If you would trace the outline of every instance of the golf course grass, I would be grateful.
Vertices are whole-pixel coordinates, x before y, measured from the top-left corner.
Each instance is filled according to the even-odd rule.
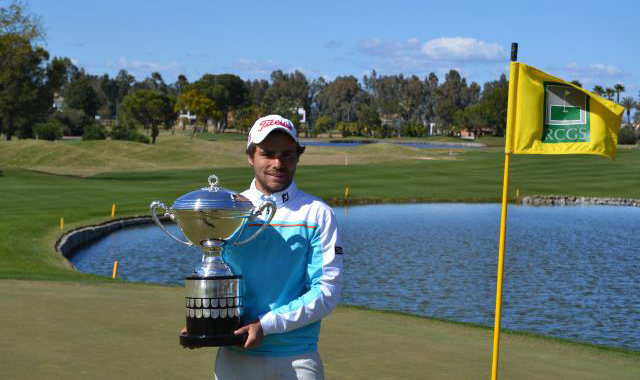
[[[0,301],[3,311],[0,315],[0,323],[3,327],[3,343],[0,350],[0,373],[7,379],[211,379],[216,348],[190,350],[179,347],[177,334],[184,321],[183,289],[179,287],[152,286],[139,284],[87,284],[72,282],[24,281],[0,280]],[[487,379],[490,375],[492,334],[490,329],[399,314],[374,311],[351,307],[338,307],[323,323],[319,349],[325,364],[326,378],[332,379]],[[500,375],[506,379],[637,379],[640,375],[640,355],[619,350],[607,350],[550,339],[503,332]]]
[[[175,334],[183,323],[183,288],[133,284],[76,272],[52,247],[60,234],[60,218],[64,218],[64,230],[109,220],[113,203],[117,206],[116,216],[148,215],[149,202],[157,199],[169,203],[185,193],[205,185],[208,174],[218,174],[222,186],[240,192],[253,177],[243,152],[244,142],[233,139],[210,141],[162,133],[156,146],[117,141],[71,142],[18,141],[0,142],[0,197],[4,200],[0,225],[0,304],[4,341],[0,354],[0,373],[5,378],[207,378],[211,375],[213,348],[193,351],[179,349]],[[345,187],[349,187],[349,202],[392,202],[441,201],[498,202],[502,191],[503,156],[501,148],[474,150],[425,150],[384,143],[353,148],[309,147],[302,158],[295,180],[301,188],[334,204],[343,203]],[[320,348],[328,378],[487,378],[490,372],[492,338],[490,329],[342,306],[324,322]],[[511,162],[510,196],[514,197],[517,188],[522,195],[547,194],[640,198],[640,150],[635,148],[619,149],[616,162],[594,156],[513,156]],[[521,334],[504,334],[501,346],[501,378],[640,378],[640,355],[636,352],[603,349]]]

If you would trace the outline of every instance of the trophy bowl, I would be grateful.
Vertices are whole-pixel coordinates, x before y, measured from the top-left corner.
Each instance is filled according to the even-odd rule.
[[[180,197],[169,207],[158,201],[150,203],[151,217],[165,233],[180,243],[189,246],[198,246],[203,252],[202,263],[196,267],[193,275],[185,278],[186,300],[186,323],[187,333],[180,335],[180,342],[183,346],[198,347],[236,345],[244,343],[247,335],[234,335],[233,332],[240,327],[242,313],[242,276],[234,274],[222,257],[223,247],[227,244],[241,245],[253,240],[268,226],[275,213],[276,205],[268,200],[256,208],[248,199],[227,189],[217,187],[218,177],[213,175],[208,178],[210,186],[191,192]],[[238,240],[247,224],[265,212],[268,218],[253,235],[242,241]],[[176,237],[167,230],[158,217],[158,211],[163,211],[162,216],[169,218],[177,223],[187,240],[184,241]]]

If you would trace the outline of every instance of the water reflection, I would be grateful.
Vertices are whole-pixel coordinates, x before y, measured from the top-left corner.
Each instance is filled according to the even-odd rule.
[[[574,207],[539,207],[509,206],[505,266],[502,326],[509,329],[525,330],[601,344],[640,349],[640,262],[637,250],[640,245],[640,209],[602,206]],[[345,279],[342,302],[371,307],[492,325],[494,310],[500,206],[491,204],[409,204],[358,206],[335,208],[345,249]],[[183,277],[191,272],[200,259],[199,250],[174,244],[157,227],[137,227],[118,232],[84,250],[73,261],[80,270],[110,276],[114,259],[120,261],[120,276],[129,280],[181,284]]]

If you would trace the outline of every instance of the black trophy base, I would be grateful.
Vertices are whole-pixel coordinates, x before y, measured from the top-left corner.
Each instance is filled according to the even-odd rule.
[[[243,303],[240,291],[240,275],[213,277],[193,276],[185,278],[185,284],[187,292],[186,301],[186,334],[180,336],[180,344],[189,347],[208,347],[242,345],[246,340],[246,334],[237,336],[232,333],[241,327],[241,319],[243,308]]]
[[[247,338],[247,334],[238,335],[230,334],[225,334],[209,336],[199,336],[186,334],[184,335],[180,335],[180,345],[187,347],[208,347],[231,346],[244,344]]]

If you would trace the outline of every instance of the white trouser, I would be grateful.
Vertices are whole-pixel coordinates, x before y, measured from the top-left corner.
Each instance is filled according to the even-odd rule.
[[[216,359],[214,375],[216,380],[250,380],[271,379],[286,380],[290,379],[309,380],[324,380],[324,375],[322,362],[317,352],[293,356],[279,357],[274,357],[260,356],[240,353],[221,347],[218,351]]]

